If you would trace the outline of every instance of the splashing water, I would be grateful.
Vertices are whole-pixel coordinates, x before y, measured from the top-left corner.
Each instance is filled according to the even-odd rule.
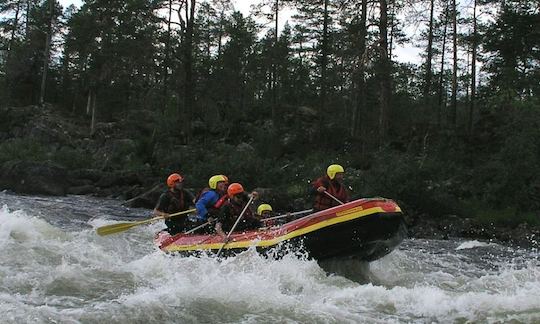
[[[125,232],[99,238],[95,233],[95,228],[118,221],[137,220],[148,216],[148,211],[121,207],[118,201],[75,196],[60,198],[31,197],[0,194],[0,312],[3,323],[33,322],[92,323],[149,322],[172,323],[227,322],[253,323],[258,322],[305,322],[328,323],[359,322],[393,323],[406,322],[540,322],[540,272],[538,251],[519,249],[472,241],[407,240],[398,250],[369,265],[352,260],[333,260],[319,264],[315,261],[289,254],[280,260],[265,259],[252,250],[220,262],[210,256],[182,258],[164,254],[152,245],[153,234],[164,226],[160,223],[137,227]]]

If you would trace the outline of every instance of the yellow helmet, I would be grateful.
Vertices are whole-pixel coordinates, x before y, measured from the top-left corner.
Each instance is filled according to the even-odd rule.
[[[216,189],[217,187],[218,182],[223,182],[221,181],[228,182],[228,178],[226,176],[222,175],[213,175],[209,180],[209,187],[212,189]]]
[[[265,211],[273,211],[271,205],[267,204],[261,204],[257,209],[257,214],[260,215]]]
[[[330,179],[334,179],[336,174],[341,172],[342,173],[344,172],[344,168],[340,165],[336,164],[331,164],[327,169],[327,174]]]

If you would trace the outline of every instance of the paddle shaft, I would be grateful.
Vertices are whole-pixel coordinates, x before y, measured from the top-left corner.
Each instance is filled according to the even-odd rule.
[[[253,201],[254,197],[252,196],[247,203],[239,216],[231,229],[226,237],[226,238],[225,242],[218,251],[216,255],[218,258],[226,244],[227,246],[228,240],[240,221],[243,216],[247,210],[252,201]]]
[[[133,227],[153,222],[157,220],[165,219],[165,216],[158,216],[150,219],[135,222],[123,223],[119,223],[103,226],[96,229],[97,233],[101,236],[108,235],[125,231]],[[196,211],[196,209],[190,209],[188,210],[168,215],[172,217],[180,215],[187,214],[191,212]]]
[[[182,234],[190,234],[212,223],[212,221],[208,221],[204,223]]]
[[[188,214],[188,213],[196,211],[196,209],[192,208],[194,209],[191,209],[184,211],[171,214],[168,215],[168,217],[172,217],[180,215]],[[167,217],[163,216],[159,216],[155,218],[159,218],[158,217],[165,219]]]
[[[295,212],[288,214],[284,215],[280,215],[268,218],[261,219],[261,221],[266,221],[283,218],[291,216],[295,216],[296,215],[308,213],[313,211],[313,209],[309,209],[307,210],[306,210]]]
[[[344,203],[334,196],[327,191],[325,189],[324,193],[328,196],[333,199],[341,205],[345,204]]]

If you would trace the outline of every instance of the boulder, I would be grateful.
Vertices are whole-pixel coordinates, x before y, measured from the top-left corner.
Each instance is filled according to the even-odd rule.
[[[0,168],[0,190],[6,189],[10,189],[18,193],[52,195],[66,195],[69,184],[67,178],[68,173],[66,169],[60,166],[56,165],[48,161],[44,162],[24,161],[16,160],[5,162]]]
[[[70,187],[67,189],[67,193],[69,194],[78,195],[85,195],[95,193],[97,189],[93,185],[85,184],[85,185]]]
[[[238,153],[245,153],[250,154],[255,152],[255,150],[252,145],[242,142],[235,147],[235,151]]]

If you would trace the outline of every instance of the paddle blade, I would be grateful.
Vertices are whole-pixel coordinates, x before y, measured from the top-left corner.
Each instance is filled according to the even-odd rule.
[[[103,236],[121,232],[125,231],[135,226],[139,225],[140,224],[128,223],[116,223],[118,224],[105,225],[107,226],[100,227],[96,230],[98,235]]]
[[[160,217],[156,217],[149,219],[141,221],[126,223],[119,223],[103,226],[96,229],[98,235],[103,236],[121,232],[125,231],[133,227],[140,225],[149,223],[158,220],[163,219],[163,217],[159,216]]]
[[[96,230],[98,235],[103,236],[121,232],[125,231],[133,227],[140,225],[149,223],[158,220],[164,219],[163,215],[146,220],[137,222],[125,223],[120,223],[108,225],[100,227]],[[180,212],[169,215],[170,217],[187,214],[191,212],[196,211],[196,209],[191,209],[184,211]]]

